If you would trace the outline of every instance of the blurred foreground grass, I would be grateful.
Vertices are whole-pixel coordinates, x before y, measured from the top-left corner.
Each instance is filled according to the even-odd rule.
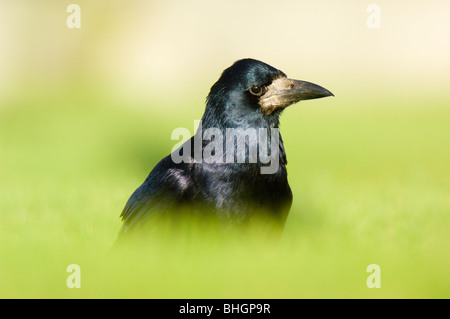
[[[83,89],[63,92],[45,89],[3,100],[0,114],[0,298],[84,298],[122,297],[129,298],[333,298],[450,297],[450,231],[450,110],[444,100],[390,98],[373,100],[355,97],[318,100],[290,107],[283,115],[281,129],[288,156],[289,180],[294,193],[294,202],[282,240],[272,244],[236,237],[229,240],[201,234],[182,240],[158,242],[126,251],[111,250],[120,226],[119,214],[127,199],[158,161],[170,151],[175,142],[170,140],[172,129],[183,126],[192,130],[193,120],[202,117],[202,99],[182,110],[144,100],[139,107],[126,108],[126,102],[95,94]],[[75,263],[81,266],[81,289],[68,289],[66,266]],[[369,289],[366,285],[368,264],[379,264],[381,268],[381,289]]]

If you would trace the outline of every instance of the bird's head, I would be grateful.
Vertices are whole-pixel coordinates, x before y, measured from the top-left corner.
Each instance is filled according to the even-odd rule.
[[[267,122],[278,123],[278,118],[280,114],[286,107],[299,101],[324,97],[333,96],[331,92],[320,86],[309,82],[290,79],[281,71],[263,62],[252,59],[241,59],[228,68],[224,70],[218,81],[212,86],[208,96],[204,119],[213,122],[225,122],[229,125],[239,125],[250,126],[256,123]]]

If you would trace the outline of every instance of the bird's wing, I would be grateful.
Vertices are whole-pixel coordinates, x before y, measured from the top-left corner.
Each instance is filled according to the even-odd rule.
[[[143,224],[152,216],[165,213],[177,205],[181,200],[190,183],[186,171],[186,164],[174,164],[169,155],[158,163],[141,186],[132,194],[125,206],[120,216],[121,216],[123,223],[120,233],[122,234]]]

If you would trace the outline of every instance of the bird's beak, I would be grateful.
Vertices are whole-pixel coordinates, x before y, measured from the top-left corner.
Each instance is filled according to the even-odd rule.
[[[330,91],[316,84],[304,81],[289,79],[285,77],[281,77],[274,80],[267,88],[266,92],[261,97],[259,102],[263,113],[270,114],[275,110],[284,108],[299,101],[304,100],[320,98],[330,96],[334,96]]]

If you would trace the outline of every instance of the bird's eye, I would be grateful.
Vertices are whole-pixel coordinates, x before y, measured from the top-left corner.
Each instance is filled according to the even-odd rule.
[[[249,90],[251,94],[255,95],[256,96],[261,96],[264,92],[264,87],[262,86],[256,85],[252,85],[254,86],[251,86]]]

